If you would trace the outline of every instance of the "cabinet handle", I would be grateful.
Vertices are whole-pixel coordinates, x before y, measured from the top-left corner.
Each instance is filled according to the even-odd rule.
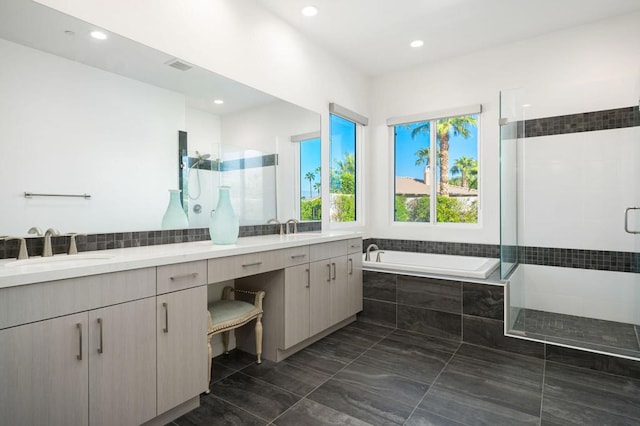
[[[333,268],[333,275],[332,280],[336,280],[336,263],[332,262],[331,264]]]
[[[256,262],[247,264],[243,264],[242,266],[243,268],[253,266],[258,266],[262,264],[263,262],[261,261]]]
[[[302,258],[306,257],[306,254],[299,254],[295,255],[291,255],[291,259]]]
[[[327,263],[329,264],[326,265],[328,269],[328,275],[327,282],[330,282],[331,280],[331,264]]]
[[[77,323],[76,326],[78,330],[79,334],[79,350],[77,356],[76,355],[77,360],[82,360],[82,325],[81,323]]]
[[[196,272],[192,272],[194,273],[189,273],[180,275],[172,276],[170,278],[171,281],[174,281],[189,278],[195,278],[200,274]]]
[[[168,317],[168,304],[167,302],[163,302],[162,305],[165,310],[165,327],[163,328],[163,332],[167,334],[169,330],[168,325],[169,320]]]
[[[350,267],[349,275],[353,275],[353,258],[350,258],[348,259]]]
[[[361,246],[357,245],[350,245],[350,248],[358,248]]]
[[[310,288],[310,269],[309,268],[305,269],[305,270],[307,274],[308,281],[306,287],[306,288]]]
[[[97,322],[99,326],[99,346],[97,350],[98,353],[101,354],[103,353],[103,322],[101,318],[99,318],[98,317]]]

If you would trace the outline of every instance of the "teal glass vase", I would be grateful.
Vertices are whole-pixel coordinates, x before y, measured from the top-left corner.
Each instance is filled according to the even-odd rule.
[[[188,219],[183,209],[180,199],[181,190],[169,190],[170,196],[168,207],[162,219],[161,227],[163,230],[174,229],[181,229],[188,228]]]
[[[234,244],[237,240],[239,233],[239,221],[232,207],[230,199],[230,187],[226,186],[219,186],[218,202],[216,208],[211,215],[209,230],[211,239],[214,244]]]

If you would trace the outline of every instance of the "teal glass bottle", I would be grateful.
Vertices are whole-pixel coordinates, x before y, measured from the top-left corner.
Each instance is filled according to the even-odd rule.
[[[234,244],[237,240],[239,233],[239,221],[232,207],[230,199],[230,186],[220,186],[217,205],[211,216],[209,230],[211,239],[214,244]]]
[[[188,219],[183,209],[180,199],[181,190],[169,190],[170,196],[168,207],[162,219],[161,226],[163,230],[189,228]]]

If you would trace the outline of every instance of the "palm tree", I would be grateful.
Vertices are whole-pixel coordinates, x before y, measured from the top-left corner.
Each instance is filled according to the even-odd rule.
[[[461,136],[465,138],[469,138],[471,134],[470,128],[477,125],[477,119],[472,116],[458,116],[454,117],[443,118],[437,121],[437,137],[439,141],[440,177],[439,195],[448,196],[449,152],[449,147],[450,133],[453,132],[454,136]],[[419,133],[428,133],[430,126],[430,122],[425,122],[412,130],[411,135],[414,139]]]
[[[424,166],[429,166],[430,162],[430,148],[426,147],[424,147],[413,153],[418,157],[415,163],[416,166],[420,165],[424,163],[426,165]]]
[[[320,195],[321,189],[321,182],[317,182],[313,184],[313,189],[315,189],[317,193],[318,197]]]
[[[355,193],[355,176],[356,170],[355,155],[350,153],[345,153],[342,160],[334,159],[335,167],[331,169],[331,177],[330,188],[332,193],[336,193],[351,194]]]
[[[463,156],[459,158],[455,161],[454,165],[451,169],[451,173],[455,175],[460,174],[461,176],[461,186],[470,189],[470,184],[469,179],[472,173],[472,171],[475,167],[477,174],[477,163],[475,159]]]
[[[304,179],[308,180],[309,182],[310,188],[309,197],[312,198],[312,183],[315,179],[315,173],[313,172],[307,172],[305,175]]]

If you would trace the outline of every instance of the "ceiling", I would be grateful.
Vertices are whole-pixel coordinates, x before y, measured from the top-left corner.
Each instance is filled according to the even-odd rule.
[[[640,10],[640,0],[339,0],[256,0],[265,8],[289,23],[305,36],[347,63],[371,76],[376,76],[493,47],[592,22]],[[302,16],[301,9],[308,5],[315,5],[319,10],[318,15],[312,18]],[[409,43],[416,39],[423,39],[424,46],[417,49],[409,47]]]

